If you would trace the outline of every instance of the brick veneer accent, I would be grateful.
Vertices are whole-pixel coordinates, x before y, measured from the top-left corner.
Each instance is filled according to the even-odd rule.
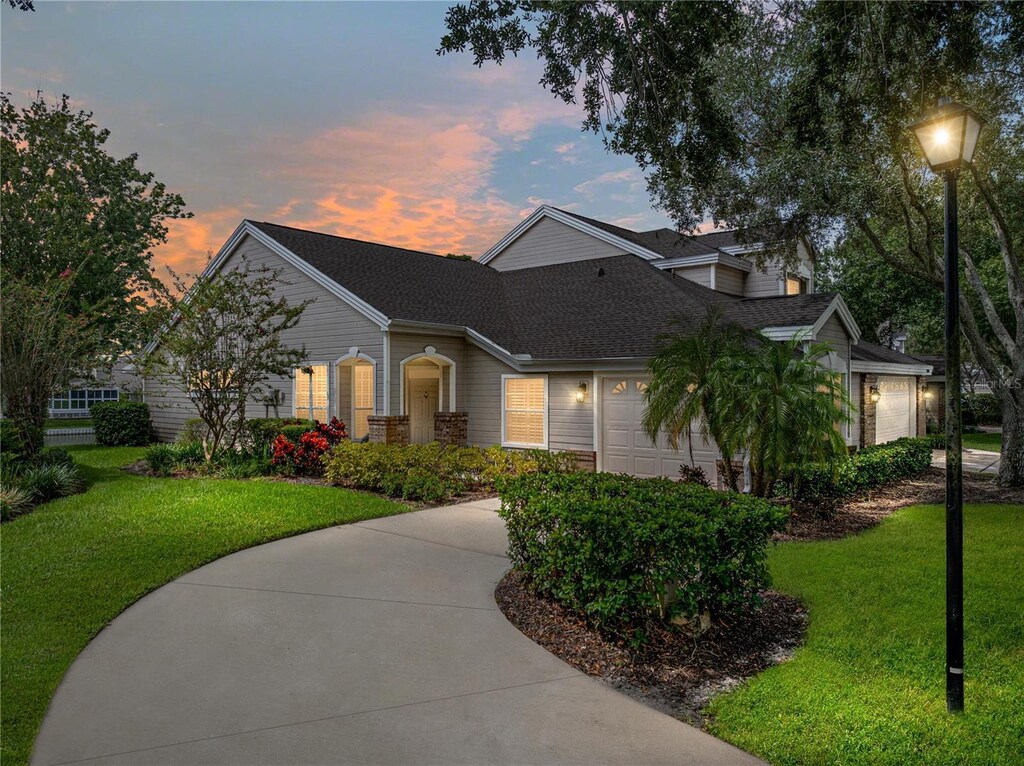
[[[925,436],[927,432],[926,401],[924,394],[925,394],[926,378],[921,376],[916,377],[917,391],[916,426],[915,436]]]
[[[370,415],[367,417],[369,430],[369,441],[376,443],[409,445],[409,415]]]
[[[945,393],[946,387],[944,382],[932,382],[928,384],[930,396],[927,400],[927,411],[936,424],[939,433],[943,433],[945,429]]]
[[[862,376],[860,411],[860,446],[873,446],[876,442],[876,404],[870,400],[870,388],[878,385],[878,375],[867,373]]]
[[[576,459],[576,467],[578,471],[592,472],[596,472],[596,452],[583,450],[566,450],[574,454]]]
[[[436,412],[434,416],[434,439],[442,446],[466,446],[468,442],[468,412]]]

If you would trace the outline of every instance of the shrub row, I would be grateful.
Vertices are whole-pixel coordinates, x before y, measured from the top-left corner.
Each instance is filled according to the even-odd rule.
[[[993,426],[1002,425],[1002,407],[997,397],[990,393],[963,393],[962,398],[962,411],[963,425],[968,426],[986,425]]]
[[[500,476],[513,476],[534,472],[570,471],[575,469],[576,462],[573,454],[541,451],[509,451],[499,447],[490,448],[442,446],[436,443],[404,446],[373,443],[342,442],[324,456],[325,478],[337,485],[376,492],[409,500],[436,502],[490,485]]]
[[[104,446],[144,446],[150,443],[152,431],[148,405],[141,402],[123,400],[93,404],[90,410],[97,444]]]
[[[648,479],[602,473],[548,474],[527,474],[498,481],[502,516],[508,528],[510,558],[537,590],[565,604],[601,628],[637,644],[644,642],[653,619],[692,618],[706,612],[718,615],[735,613],[757,602],[770,581],[766,563],[767,547],[772,534],[784,526],[787,510],[757,498],[664,479]]]
[[[888,482],[916,475],[930,466],[932,458],[932,439],[927,437],[914,438],[906,437],[885,444],[866,447],[848,458],[831,464],[805,464],[791,469],[788,478],[791,496],[796,500],[829,504],[860,492],[878,487]]]
[[[147,449],[143,459],[152,474],[158,476],[170,476],[176,473],[196,473],[224,478],[251,478],[274,473],[269,456],[261,453],[232,450],[220,450],[213,455],[210,462],[206,463],[202,444],[196,440],[173,445],[163,444],[153,445]]]

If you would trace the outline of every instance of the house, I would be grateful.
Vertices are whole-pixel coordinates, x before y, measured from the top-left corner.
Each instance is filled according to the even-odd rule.
[[[690,449],[671,450],[664,440],[652,444],[641,429],[647,363],[662,334],[699,323],[710,305],[720,306],[725,317],[779,340],[799,334],[834,345],[827,362],[849,388],[860,412],[844,434],[851,448],[924,432],[920,382],[931,368],[908,356],[865,344],[842,296],[814,292],[814,255],[803,251],[797,268],[754,265],[758,246],[740,244],[734,231],[688,237],[668,229],[636,232],[543,205],[474,262],[255,221],[243,221],[210,264],[211,271],[231,268],[243,255],[252,266],[266,265],[283,270],[282,292],[292,301],[315,300],[285,340],[307,346],[308,367],[271,383],[279,393],[279,413],[323,419],[336,416],[349,423],[350,435],[385,442],[439,442],[574,451],[583,466],[642,475],[675,475]],[[170,440],[194,411],[185,394],[147,380],[145,392],[159,437]],[[694,458],[713,477],[717,450],[696,438]],[[250,415],[263,416],[270,405],[253,401]]]
[[[108,369],[93,369],[87,377],[75,378],[70,387],[51,397],[48,406],[48,416],[57,419],[89,418],[92,405],[102,402],[116,401],[126,398],[137,398],[141,381],[130,361],[126,359],[119,359]]]

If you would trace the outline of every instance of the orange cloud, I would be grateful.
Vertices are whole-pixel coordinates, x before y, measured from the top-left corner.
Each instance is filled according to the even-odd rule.
[[[163,279],[168,275],[163,267],[168,266],[180,274],[187,272],[199,273],[206,264],[209,253],[216,253],[232,232],[247,214],[241,206],[231,206],[215,210],[198,213],[192,219],[180,219],[168,222],[168,242],[159,247],[155,254],[155,260],[158,265],[157,275]]]

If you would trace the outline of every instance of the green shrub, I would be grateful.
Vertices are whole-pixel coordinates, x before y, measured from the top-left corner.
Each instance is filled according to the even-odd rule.
[[[174,446],[165,444],[155,444],[146,449],[144,460],[151,473],[157,476],[168,476],[172,474],[178,459],[177,450]]]
[[[190,418],[185,421],[175,440],[175,445],[198,444],[202,444],[208,433],[208,427],[202,419],[198,418]]]
[[[571,453],[556,453],[539,450],[513,451],[494,446],[485,450],[477,447],[443,447],[436,443],[407,445],[403,446],[345,441],[336,446],[323,458],[327,480],[339,485],[381,493],[393,497],[430,502],[438,502],[473,490],[491,486],[498,478],[541,472],[562,472],[576,469],[576,457]]]
[[[17,464],[21,462],[24,456],[24,443],[20,431],[14,421],[9,418],[2,418],[0,422],[0,459],[6,464]]]
[[[151,441],[151,427],[149,409],[145,403],[122,400],[122,401],[98,403],[92,406],[91,411],[97,444],[104,446],[145,446]]]
[[[31,510],[34,504],[31,493],[13,484],[0,484],[0,521],[8,521]]]
[[[36,456],[33,461],[34,465],[44,466],[49,465],[62,465],[70,467],[74,466],[74,461],[70,453],[65,449],[58,447],[44,447]]]
[[[968,426],[986,425],[995,426],[1002,424],[1002,408],[998,399],[993,393],[979,393],[975,394],[965,393],[962,396],[962,411],[963,425]]]
[[[759,593],[770,584],[766,556],[771,534],[785,525],[786,511],[762,499],[661,479],[646,479],[602,473],[540,473],[503,479],[497,482],[502,502],[500,514],[508,528],[510,558],[537,590],[567,605],[602,629],[642,644],[653,620],[695,616],[709,610],[714,615],[733,614],[759,601]]]
[[[820,503],[827,507],[846,497],[880,486],[886,483],[915,475],[931,466],[934,437],[906,437],[885,444],[866,447],[850,457],[832,464],[806,464],[792,468],[788,475],[791,496],[796,500]]]
[[[293,443],[298,441],[302,434],[315,428],[316,421],[296,418],[254,418],[247,419],[243,436],[243,448],[253,452],[264,452],[270,455],[275,437],[283,432],[287,426],[295,438],[289,438]]]
[[[41,503],[57,498],[79,493],[85,489],[85,482],[77,467],[60,464],[51,465],[33,466],[25,468],[17,478],[17,486],[30,495],[35,503]]]
[[[175,445],[176,467],[186,468],[191,468],[205,463],[205,456],[202,444],[197,442],[191,442],[185,444]]]

